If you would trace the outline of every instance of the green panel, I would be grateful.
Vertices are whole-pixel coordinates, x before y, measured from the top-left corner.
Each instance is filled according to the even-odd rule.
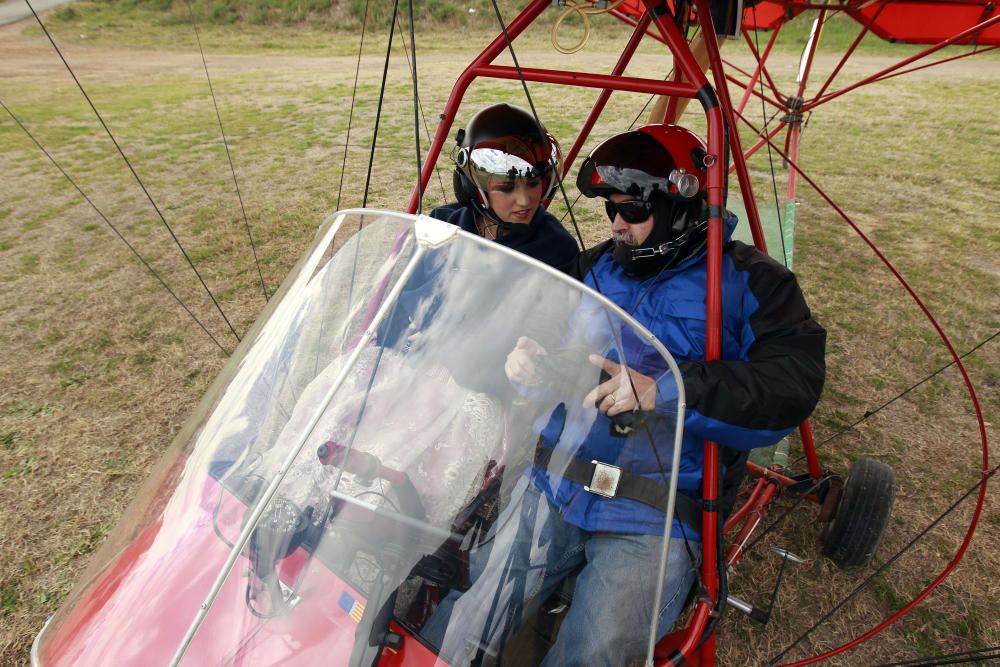
[[[780,224],[777,210],[772,206],[762,206],[759,211],[769,254],[775,259],[791,269],[793,264],[795,206],[793,201],[788,201],[780,216]],[[734,239],[753,245],[753,241],[742,200],[731,196],[728,203],[728,208],[739,217],[739,223],[734,233]]]
[[[776,444],[769,447],[755,448],[751,450],[749,460],[754,463],[763,467],[770,467],[774,465],[780,466],[782,469],[787,468],[789,461],[789,451],[790,447],[789,438],[785,437]]]

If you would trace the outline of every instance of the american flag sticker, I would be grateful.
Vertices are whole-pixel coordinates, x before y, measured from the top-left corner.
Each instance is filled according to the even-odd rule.
[[[346,590],[341,596],[338,603],[341,608],[357,623],[359,623],[363,615],[365,608],[364,603],[352,597]]]

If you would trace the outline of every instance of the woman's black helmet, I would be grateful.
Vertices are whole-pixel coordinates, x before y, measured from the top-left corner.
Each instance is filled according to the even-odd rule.
[[[483,109],[472,118],[465,129],[459,132],[457,139],[460,148],[455,158],[454,187],[457,200],[497,223],[502,223],[490,208],[487,194],[491,179],[504,178],[539,179],[543,181],[543,202],[550,199],[557,184],[556,172],[561,169],[561,154],[557,143],[527,110],[507,104],[498,104]]]

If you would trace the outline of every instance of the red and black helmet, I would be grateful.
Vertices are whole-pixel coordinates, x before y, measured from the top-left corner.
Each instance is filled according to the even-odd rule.
[[[652,124],[611,137],[596,147],[584,161],[578,174],[577,185],[581,193],[587,197],[604,196],[619,193],[644,201],[652,201],[654,193],[661,193],[673,199],[692,201],[705,193],[707,179],[705,164],[707,146],[702,139],[686,128],[669,124]]]
[[[614,136],[597,146],[583,162],[577,177],[578,190],[587,197],[610,197],[617,194],[647,203],[645,218],[652,212],[654,223],[652,230],[638,247],[616,244],[614,257],[631,275],[644,276],[676,265],[701,252],[707,240],[707,147],[704,141],[690,130],[672,124],[653,124]],[[630,220],[620,211],[620,204],[607,206],[609,218],[621,214],[624,221],[638,225],[638,220]]]

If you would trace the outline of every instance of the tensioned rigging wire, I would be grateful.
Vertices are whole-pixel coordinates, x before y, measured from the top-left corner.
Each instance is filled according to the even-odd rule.
[[[823,445],[846,432],[852,429],[906,394],[956,363],[956,361],[960,360],[971,354],[982,346],[995,338],[1000,332],[999,330],[976,345],[964,354],[960,356],[953,350],[953,359],[947,364],[916,383],[873,411],[867,411],[861,419],[825,440],[816,447]],[[895,271],[892,266],[888,263],[877,249],[873,248],[878,256],[885,262],[901,282],[901,283],[911,294],[917,301],[917,303],[925,312],[929,316],[930,314],[916,295],[908,286],[905,281]],[[808,176],[793,164],[792,166],[829,202],[849,223],[853,224],[836,206],[830,199],[825,197],[822,192]],[[756,128],[741,116],[740,119],[753,129],[760,136],[766,140],[769,145],[771,144],[766,135]],[[805,455],[800,455],[793,463],[797,463],[803,459]],[[936,323],[931,316],[931,323],[936,325]],[[782,157],[787,160],[787,155]],[[950,343],[949,350],[951,350]],[[947,339],[945,341],[947,345]]]
[[[423,124],[424,130],[427,136],[433,136],[428,126],[426,119],[426,115],[423,109],[418,90],[415,95],[420,112],[420,117]],[[407,59],[408,65],[415,76],[415,65],[416,55],[414,51],[413,60],[411,63],[409,52],[407,54],[407,48],[405,37],[400,37],[403,41],[404,47],[403,52]],[[442,192],[443,201],[447,201],[448,195],[439,170],[435,164],[435,170]],[[420,195],[422,198],[422,190]]]
[[[414,127],[416,150],[418,205],[417,212],[422,213],[421,159],[419,127],[420,111],[418,93],[418,85],[414,33],[413,0],[408,0],[410,40],[410,46],[412,53],[411,74],[412,72],[414,103]],[[350,441],[347,446],[348,451],[353,449],[354,441],[365,413],[368,398],[371,392],[385,347],[380,345],[377,355],[364,395],[360,403],[361,407],[351,433]],[[393,16],[390,31],[389,48],[391,49],[392,38],[397,18],[398,0],[394,4]],[[339,486],[343,468],[338,471],[335,488]],[[390,317],[390,326],[396,314],[396,309],[394,304]],[[386,80],[384,76],[381,93],[385,91]],[[387,52],[386,61],[386,69],[388,66],[389,54]],[[373,138],[372,157],[374,157],[374,140]],[[367,199],[367,184],[366,186],[366,201]]]
[[[269,299],[248,217],[245,208],[235,169],[214,90],[198,28],[196,18],[189,0],[185,0],[198,46],[221,135],[239,203],[260,283],[265,301]]]
[[[503,19],[496,0],[490,0],[505,39],[506,45],[518,74],[521,85],[536,123],[541,127],[540,120],[517,57],[505,23]],[[595,289],[598,293],[602,293],[597,277],[593,270],[593,265],[586,250],[581,231],[575,217],[566,192],[562,176],[556,168],[552,170],[554,175],[578,240],[579,246],[587,259],[588,268],[587,272],[593,280]],[[639,394],[636,388],[631,373],[626,373],[632,393],[638,403]],[[624,351],[620,340],[616,337],[615,343],[621,360],[625,360]]]
[[[774,522],[760,535],[758,537],[750,546],[750,547],[754,546],[757,542],[759,542],[761,538],[765,535],[786,516],[790,513],[786,511],[785,515],[784,515],[780,517]],[[785,245],[783,229],[781,225],[780,215],[780,211],[779,214],[779,230],[781,230],[781,239],[782,241],[783,255],[785,250]],[[769,159],[771,160],[772,168],[772,181],[773,179],[773,171],[774,173],[773,164],[773,157],[771,154],[771,144],[768,142]],[[774,185],[775,191],[775,200],[777,203],[777,198],[776,185]],[[933,527],[933,523],[932,526],[928,526],[928,530]],[[764,113],[765,118],[766,120],[766,113]],[[844,603],[848,602],[844,599]],[[994,337],[992,336],[989,338],[991,339]],[[862,584],[863,587],[866,584]],[[867,416],[865,417],[869,416],[871,415],[865,415]],[[758,48],[759,50],[759,46],[758,44]],[[909,548],[908,546],[907,549]],[[906,550],[905,548],[904,551]]]
[[[390,20],[390,30],[381,84],[377,114],[371,149],[363,202],[362,206],[366,205],[373,166],[375,149],[387,81],[388,68],[394,34],[398,18],[398,0],[394,0],[392,16]],[[407,58],[410,64],[413,82],[414,104],[414,125],[417,159],[417,187],[420,199],[418,207],[422,207],[421,164],[418,118],[423,114],[419,102],[414,32],[414,25],[412,0],[409,0],[410,47],[413,51],[412,62]],[[357,428],[363,418],[365,407],[379,368],[384,346],[380,346],[364,395],[360,403],[362,408],[358,415],[348,448],[353,448],[353,440],[357,432]],[[335,486],[339,486],[342,470],[340,470],[336,479]],[[357,244],[355,250],[355,264],[358,260],[358,249],[361,244]],[[394,305],[389,320],[395,316],[396,310]],[[351,293],[354,286],[352,276]],[[359,68],[360,66],[360,50],[359,52]],[[354,96],[352,94],[352,109]]]
[[[646,102],[633,119],[628,126],[628,130],[632,130],[639,121],[639,118],[644,115],[650,104],[656,99],[657,95],[655,94],[651,94]],[[692,36],[690,34],[690,25],[686,23],[685,27],[684,40],[690,44]],[[675,67],[671,67],[667,74],[662,80],[666,82],[670,80],[673,76],[675,71]],[[697,35],[697,30],[694,34]]]
[[[517,57],[509,34],[496,0],[490,0],[516,70],[535,122],[543,128]],[[589,259],[580,229],[569,203],[562,176],[557,169],[552,169],[578,239],[578,243],[588,262],[588,274],[593,279],[595,289],[598,293],[602,293],[597,277],[593,270],[593,266]],[[636,389],[631,373],[626,373],[633,394],[638,402],[639,393]],[[615,345],[621,360],[625,360],[624,351],[620,340],[616,336]],[[605,313],[609,320],[611,326],[610,315]]]
[[[338,188],[336,210],[340,210],[342,192],[346,170],[347,157],[350,145],[350,138],[353,121],[353,115],[357,93],[360,69],[369,8],[369,0],[366,0],[362,21],[354,82],[352,92],[347,131],[344,146],[344,151],[342,160],[340,180]],[[356,268],[358,264],[360,253],[360,241],[355,244],[353,263],[354,268],[351,272],[351,278],[346,301],[348,307],[353,303],[356,278]],[[315,361],[318,366],[320,362],[320,350],[317,348]],[[325,330],[325,317],[322,326]]]
[[[941,337],[949,352],[958,365],[969,391],[969,395],[976,414],[982,441],[983,465],[988,465],[988,452],[985,425],[981,407],[970,378],[953,346],[930,311],[912,288],[878,248],[836,203],[819,188],[815,181],[776,146],[775,151],[782,156],[855,232],[861,238],[892,273],[925,315]],[[983,485],[975,511],[964,539],[954,557],[940,574],[904,607],[878,625],[851,641],[822,655],[826,657],[838,654],[869,638],[895,622],[933,591],[956,566],[961,559],[970,542],[982,508],[986,489]],[[740,119],[760,135],[767,141],[771,141],[740,114]],[[996,468],[983,472],[982,484],[990,476],[996,472]],[[814,625],[799,641],[814,630]],[[911,548],[907,546],[903,551]]]
[[[368,169],[366,177],[362,206],[363,207],[367,206],[368,197],[372,174],[376,146],[387,80],[388,69],[395,29],[396,19],[398,11],[399,0],[393,0],[393,11],[390,23],[390,30],[383,71],[382,82],[380,88],[379,97],[369,159]]]
[[[496,0],[490,0],[516,70],[532,114],[537,124],[542,127],[539,117],[515,52],[506,26]],[[588,273],[594,282],[595,289],[598,293],[602,292],[596,275],[593,270],[593,266],[586,252],[586,248],[582,235],[566,193],[562,176],[557,169],[553,168],[553,174],[556,180],[578,239],[579,246],[588,260]],[[631,373],[626,373],[633,394],[638,402],[639,393],[636,389]],[[621,361],[625,360],[624,350],[617,336],[615,342]],[[610,325],[610,316],[605,313],[609,318]]]
[[[513,48],[511,40],[496,1],[491,0],[492,5],[506,42],[532,113],[536,122],[542,126],[532,99],[524,76]],[[568,199],[561,174],[556,173],[557,182],[569,214],[581,248],[585,252],[586,248],[578,225]],[[654,439],[647,423],[644,428],[661,476],[665,479],[664,467],[654,443]],[[627,376],[632,394],[635,398],[638,407],[639,395],[632,374],[626,370],[625,375]],[[597,292],[601,294],[601,289],[592,263],[588,258],[588,273],[593,280]],[[616,338],[616,345],[622,366],[628,369],[621,341]],[[684,543],[690,560],[694,563],[694,556],[687,538],[686,531],[682,531],[684,538]],[[726,573],[721,568],[721,558],[720,563],[720,578],[721,590],[725,591],[726,586],[725,579]],[[700,572],[696,566],[695,570],[700,584]],[[717,617],[722,615],[721,608]],[[648,287],[644,294],[648,292]]]
[[[45,26],[41,19],[35,11],[29,0],[25,1],[36,20],[96,116],[156,212],[182,254],[192,269],[213,303],[237,341],[241,339],[216,299],[168,223],[143,182],[135,170],[99,112]]]
[[[777,217],[778,227],[782,253],[782,264],[788,268],[788,254],[786,245],[784,228],[777,189],[773,156],[769,142],[767,145],[769,165],[775,210]],[[769,120],[767,115],[764,95],[763,74],[764,63],[760,59],[759,31],[757,28],[756,3],[752,8],[755,26],[754,33],[758,66],[761,70],[761,74],[757,77],[760,90],[762,117],[764,121],[763,132],[767,134]]]
[[[953,360],[936,370],[873,410],[866,411],[861,418],[816,445],[814,449],[818,449],[831,441],[852,430],[865,421],[918,387],[932,379],[955,364],[955,360]],[[963,359],[975,352],[980,348],[1000,335],[1000,330],[992,334],[961,355],[958,359]],[[805,456],[801,455],[792,464],[799,463]]]
[[[886,623],[892,622],[896,620],[902,613],[904,613],[915,604],[916,604],[932,590],[939,583],[941,579],[939,577],[938,581],[933,583],[925,589],[919,595],[918,593],[918,597],[913,600],[909,606],[905,607],[893,617],[889,619]],[[917,300],[918,304],[920,304],[922,308],[927,314],[930,318],[933,324],[934,323],[936,327],[937,326],[929,312],[928,313],[926,309],[922,304],[921,305],[919,300],[909,287],[905,284],[905,281],[903,281],[904,287],[908,288],[907,289],[911,294]],[[968,545],[968,541],[971,536],[971,534],[967,535],[966,539],[959,551],[956,555],[956,558],[960,558],[962,553]],[[947,568],[942,576],[947,576],[947,574],[950,570],[954,568],[955,564],[955,562],[953,562],[948,569]],[[980,502],[977,506],[977,514],[981,506],[982,498],[980,498]],[[893,273],[902,281],[901,277],[898,274],[894,269]],[[977,406],[977,414],[979,414],[980,414],[980,423],[982,422],[982,418],[978,408],[978,403]],[[885,261],[884,259],[878,251],[878,250],[873,248],[875,251],[879,256],[881,258]],[[810,184],[813,184],[812,181],[803,175],[806,180],[809,180]],[[975,403],[975,396],[973,393],[973,400]],[[892,265],[889,265],[889,268],[892,269]],[[973,527],[975,524],[975,520],[972,525]],[[762,135],[764,136],[766,140],[766,134]],[[946,344],[947,343],[947,339],[945,339]],[[949,345],[949,349],[951,349],[950,344]],[[983,491],[985,491],[985,487],[984,486]],[[966,380],[968,380],[967,376],[966,375]],[[952,350],[952,351],[954,355],[954,351]],[[871,245],[870,243],[869,241],[869,245]],[[860,638],[863,639],[864,637]],[[943,331],[942,334],[943,336]]]
[[[626,128],[632,131],[651,104],[656,98],[656,94],[651,94]],[[576,205],[583,196],[582,193],[578,193],[571,204],[567,205],[567,210],[559,220],[561,224],[570,212]],[[673,67],[662,80],[667,82],[673,74]],[[580,240],[581,248],[583,245],[582,239]]]
[[[510,37],[496,0],[490,0],[505,39],[506,45],[518,74],[520,82],[532,114],[537,124],[543,127],[528,88],[527,83],[517,57]],[[554,176],[571,220],[581,251],[586,249],[582,234],[572,210],[564,185],[562,174],[558,173],[558,169],[552,169]],[[601,291],[596,282],[596,276],[594,276],[597,292]]]
[[[632,130],[639,121],[640,117],[642,117],[651,104],[656,99],[657,95],[654,93],[650,95],[645,103],[633,119],[628,126],[628,130]],[[668,81],[672,78],[674,70],[672,67],[671,69],[663,79],[664,82]]]
[[[903,555],[970,496],[1000,470],[1000,465],[984,472],[978,482],[970,488],[933,521],[890,558],[883,563],[850,593],[824,615],[814,624],[778,654],[768,660],[767,665],[774,665],[803,640],[824,623],[884,571]]]
[[[924,657],[897,662],[881,664],[877,667],[934,667],[942,665],[949,665],[969,663],[980,663],[985,660],[1000,661],[1000,644],[990,647],[935,656]]]
[[[27,128],[0,99],[0,105],[26,134],[96,212],[119,238],[188,314],[221,350],[227,357],[231,354],[213,335],[169,286],[159,274],[141,255],[105,215]]]
[[[362,207],[366,206],[373,167],[375,151],[387,79],[389,62],[398,14],[399,0],[394,0],[393,11],[389,26],[389,36],[380,88],[379,99],[371,147]],[[346,446],[347,450],[351,451],[367,406],[367,402],[372,390],[385,348],[380,344],[363,396],[359,402],[361,408],[358,413],[349,441]],[[416,76],[415,53],[412,69],[415,101],[414,106],[414,125],[417,142],[418,169],[417,176],[417,188],[420,189],[419,125],[417,125]],[[334,482],[334,489],[339,488],[344,469],[340,467]],[[355,245],[355,265],[357,264],[361,245],[360,240]],[[395,314],[398,301],[392,307],[389,317],[390,327]],[[357,272],[353,271],[348,303],[350,303],[354,288],[354,274]],[[412,11],[413,13],[412,0],[409,1],[411,31],[413,26]],[[359,51],[358,67],[360,67],[361,52]],[[352,109],[356,90],[352,96]],[[345,161],[347,148],[345,144]],[[368,5],[366,3],[366,19]],[[413,41],[411,32],[411,46]]]
[[[414,30],[414,11],[413,0],[408,0],[410,44],[412,55],[411,69],[413,84],[413,107],[416,166],[417,214],[422,214],[423,198],[421,159],[419,126],[420,110],[418,91],[418,82]]]
[[[358,85],[360,68],[367,22],[369,4],[369,0],[366,0],[361,29],[361,34],[357,59],[355,76],[350,105],[347,130],[338,191],[336,209],[340,210],[341,198],[346,169],[347,156],[350,144],[350,138],[353,120],[353,115]]]
[[[891,560],[886,563],[871,577],[865,581],[853,592],[818,622],[779,655],[771,660],[771,664],[780,659],[797,644],[804,639],[828,618],[851,599],[858,592],[871,582],[876,574],[881,572],[906,551],[936,524],[932,523],[897,555]],[[861,419],[840,431],[816,446],[818,448],[856,427],[881,410],[952,365],[957,363],[953,360],[902,392],[873,411],[867,411]],[[783,519],[784,515],[770,525],[750,546],[754,546],[776,525]],[[963,658],[954,660],[919,663],[931,665],[944,664],[953,664],[970,661]],[[960,358],[967,356],[997,335],[995,333],[964,354]],[[941,519],[957,507],[957,503],[943,513]],[[798,463],[806,457],[803,453],[792,464]],[[769,157],[771,154],[771,143],[767,141]],[[960,502],[970,495],[971,491],[957,501]],[[990,477],[996,470],[995,469],[989,473]],[[766,136],[766,126],[762,136]],[[784,245],[784,233],[781,237]]]
[[[767,535],[786,519],[806,498],[832,477],[826,476],[816,481],[813,485],[800,494],[795,501],[780,515],[776,518],[756,536],[754,540],[750,542],[740,549],[741,553],[746,554],[753,550],[756,546]],[[778,493],[783,490],[780,486]]]

